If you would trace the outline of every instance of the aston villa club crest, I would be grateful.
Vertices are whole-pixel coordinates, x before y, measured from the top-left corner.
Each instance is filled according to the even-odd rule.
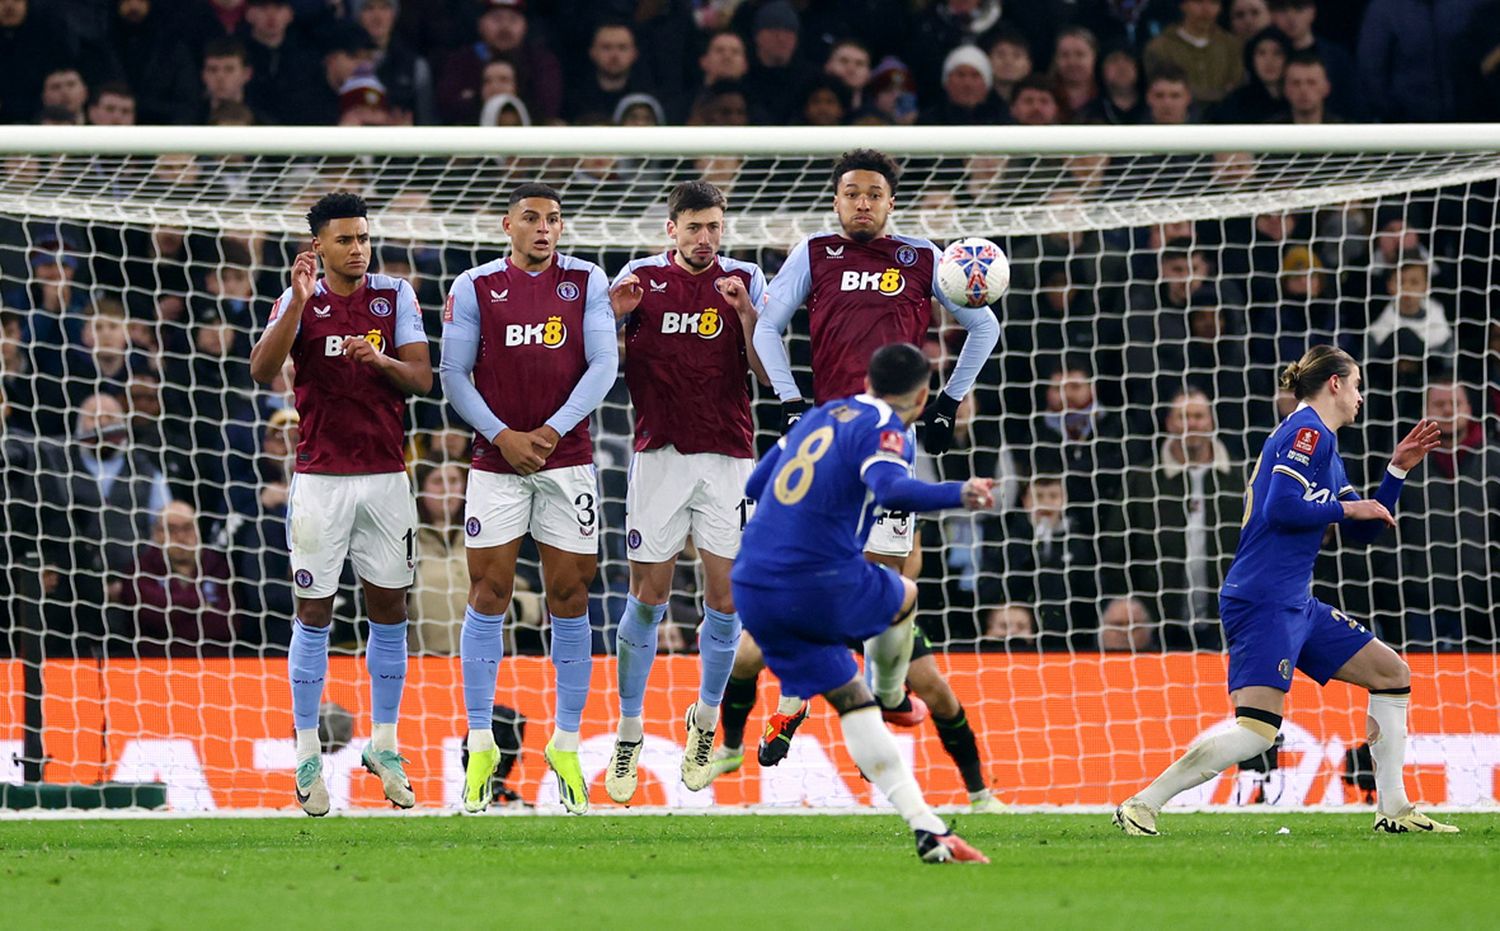
[[[557,295],[561,300],[570,302],[575,301],[579,298],[580,291],[577,285],[570,281],[564,281],[557,286]]]
[[[896,260],[903,266],[911,266],[916,263],[918,256],[917,250],[913,247],[909,245],[902,245],[895,253]]]
[[[370,311],[374,316],[381,317],[387,317],[391,315],[392,311],[392,305],[388,299],[381,297],[371,301],[369,307]]]

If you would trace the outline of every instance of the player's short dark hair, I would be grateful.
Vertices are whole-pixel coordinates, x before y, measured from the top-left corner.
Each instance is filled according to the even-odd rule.
[[[534,182],[528,182],[517,186],[510,194],[507,201],[507,209],[512,208],[523,200],[534,198],[548,199],[558,204],[559,209],[562,205],[561,194],[554,188],[545,184]]]
[[[313,236],[317,237],[330,220],[345,218],[364,218],[368,216],[368,210],[365,200],[359,195],[349,192],[335,192],[323,196],[314,205],[307,215],[308,226]]]
[[[887,154],[874,149],[863,148],[849,151],[840,156],[833,165],[832,183],[836,190],[844,175],[851,171],[864,170],[877,172],[885,178],[892,192],[896,191],[901,171],[895,160]]]
[[[1295,399],[1302,400],[1317,394],[1333,376],[1347,378],[1356,364],[1353,358],[1345,351],[1329,344],[1319,344],[1310,348],[1301,359],[1288,365],[1281,375],[1280,388],[1294,392]]]
[[[722,209],[727,208],[727,200],[722,191],[710,182],[699,180],[680,183],[670,191],[668,202],[669,218],[674,221],[682,212],[704,210],[716,207]]]
[[[909,343],[894,343],[882,347],[873,354],[868,369],[871,390],[877,396],[899,396],[907,394],[927,384],[930,378],[930,366],[926,357],[918,347]]]

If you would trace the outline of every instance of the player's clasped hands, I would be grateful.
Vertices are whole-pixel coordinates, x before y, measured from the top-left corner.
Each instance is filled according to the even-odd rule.
[[[496,437],[494,444],[501,454],[520,475],[529,475],[541,470],[556,445],[557,435],[550,427],[544,426],[534,431],[504,430]]]
[[[342,344],[342,354],[356,362],[366,364],[380,364],[385,358],[381,352],[369,341],[363,337],[351,336],[345,338]]]
[[[987,510],[993,508],[994,504],[993,490],[994,480],[987,478],[970,478],[964,484],[962,491],[963,506],[968,510]]]
[[[1422,419],[1399,443],[1393,453],[1391,463],[1396,469],[1409,470],[1417,465],[1427,454],[1441,445],[1441,436],[1437,423],[1429,419]]]
[[[640,303],[644,293],[638,277],[631,273],[619,281],[609,292],[611,306],[616,319],[626,316],[634,311]]]

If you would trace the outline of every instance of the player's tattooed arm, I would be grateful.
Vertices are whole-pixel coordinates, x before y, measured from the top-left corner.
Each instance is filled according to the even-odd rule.
[[[270,385],[279,373],[294,345],[299,329],[302,310],[314,291],[317,275],[317,255],[309,251],[299,253],[293,264],[289,291],[273,307],[270,323],[253,348],[250,359],[251,375],[258,383]]]

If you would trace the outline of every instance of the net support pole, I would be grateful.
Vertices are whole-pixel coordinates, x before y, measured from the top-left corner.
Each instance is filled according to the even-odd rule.
[[[44,647],[41,617],[39,609],[41,593],[40,568],[28,560],[22,562],[13,573],[14,582],[12,607],[17,633],[17,654],[21,661],[23,677],[22,691],[23,705],[21,766],[23,782],[38,783],[43,779],[45,760],[43,705],[44,689],[43,675]]]

